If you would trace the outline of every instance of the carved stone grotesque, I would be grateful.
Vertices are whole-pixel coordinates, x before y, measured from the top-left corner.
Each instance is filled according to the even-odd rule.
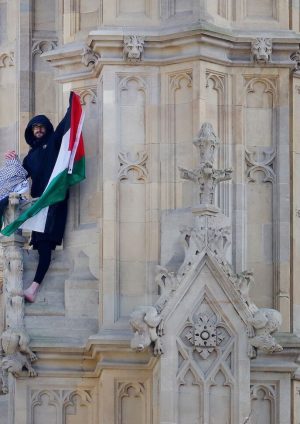
[[[214,205],[215,201],[215,190],[218,183],[231,179],[232,169],[227,169],[223,170],[215,169],[213,165],[216,146],[220,143],[217,138],[210,123],[204,123],[202,126],[198,136],[194,142],[194,144],[199,151],[200,161],[199,168],[192,170],[188,170],[183,168],[179,168],[181,178],[193,181],[199,186],[199,200],[201,206],[210,205]]]
[[[90,47],[86,46],[85,46],[81,54],[81,60],[83,64],[87,67],[89,66],[94,67],[98,61],[100,57],[98,53],[94,52]]]
[[[251,301],[249,293],[250,287],[254,282],[254,280],[253,273],[249,271],[244,271],[241,273],[236,275],[236,278],[234,282],[234,285],[236,289],[239,293],[242,299],[247,305],[250,309],[253,305],[252,301]]]
[[[137,63],[141,61],[142,59],[143,54],[144,50],[144,37],[135,35],[124,36],[124,44],[123,53],[124,59],[128,62],[133,63]]]
[[[294,71],[299,71],[300,69],[300,52],[299,50],[295,52],[290,56],[290,58],[294,63]]]
[[[272,48],[272,39],[266,38],[258,38],[252,42],[251,47],[251,52],[252,58],[254,62],[265,63],[267,63],[271,61]]]
[[[157,311],[159,312],[161,311],[173,292],[175,291],[178,286],[178,280],[176,274],[173,272],[168,271],[166,267],[157,266],[157,275],[156,273],[155,281],[160,291],[160,295],[159,302],[157,302],[155,306]]]
[[[4,288],[3,292],[5,313],[5,327],[4,331],[0,337],[0,374],[1,380],[0,393],[4,394],[8,392],[8,375],[19,376],[23,368],[27,369],[29,377],[37,375],[30,363],[38,359],[29,347],[29,343],[30,339],[25,328],[24,317],[23,276],[23,253],[22,248],[24,244],[24,238],[17,233],[9,237],[2,236],[0,240],[3,249],[4,257],[3,263],[4,279],[3,284]],[[19,205],[19,195],[15,194],[11,194],[9,198],[9,203],[4,222],[9,223],[17,217]]]
[[[254,329],[255,334],[254,337],[249,338],[250,345],[257,349],[261,350],[266,353],[280,352],[284,349],[279,345],[271,334],[279,329],[282,322],[282,317],[279,311],[273,309],[261,308],[260,309],[256,308],[253,312],[253,317],[249,321],[249,323]]]
[[[30,350],[29,345],[30,340],[25,330],[21,328],[15,329],[8,328],[1,336],[0,341],[0,346],[2,350],[2,358],[0,362],[0,368],[2,383],[2,390],[3,394],[8,393],[8,375],[10,372],[13,376],[18,377],[24,368],[27,369],[29,376],[33,377],[37,375],[36,371],[32,368],[31,362],[37,360],[37,356]]]
[[[155,307],[151,306],[141,306],[131,313],[130,324],[134,332],[134,335],[131,341],[131,348],[136,351],[140,352],[143,351],[153,343],[154,345],[154,354],[155,356],[163,354],[163,348],[161,340],[160,341],[161,331],[162,317],[158,313]]]

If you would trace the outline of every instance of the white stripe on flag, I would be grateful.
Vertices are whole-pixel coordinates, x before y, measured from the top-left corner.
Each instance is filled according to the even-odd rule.
[[[45,191],[49,185],[54,178],[63,171],[67,169],[70,158],[71,151],[69,150],[70,134],[70,128],[65,134],[62,139],[62,141],[58,157],[46,188]]]
[[[34,231],[43,233],[45,229],[45,226],[49,207],[45,207],[38,213],[34,216],[30,218],[27,219],[19,228],[20,228],[26,231]]]
[[[58,157],[56,161],[55,165],[48,183],[44,191],[45,191],[53,179],[62,172],[66,170],[68,166],[69,161],[71,152],[69,151],[70,129],[64,134],[62,141]],[[49,207],[42,208],[42,210],[32,217],[27,220],[19,227],[27,231],[35,231],[40,232],[44,234],[47,217]]]
[[[70,159],[68,167],[68,174],[72,174],[75,156],[78,148],[79,143],[83,125],[84,117],[84,112],[82,111],[78,126],[76,134],[76,136]]]

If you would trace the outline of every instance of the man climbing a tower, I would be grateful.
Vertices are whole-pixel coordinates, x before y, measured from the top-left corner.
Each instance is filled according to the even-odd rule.
[[[65,116],[58,126],[55,131],[49,119],[43,115],[36,116],[30,120],[25,131],[25,139],[30,149],[23,162],[23,166],[31,180],[31,196],[38,199],[34,204],[19,216],[17,220],[10,224],[1,231],[3,235],[11,235],[18,227],[32,231],[30,244],[38,251],[39,257],[37,269],[32,283],[24,292],[25,299],[30,302],[34,302],[41,284],[50,265],[52,250],[62,243],[67,217],[68,193],[69,187],[85,178],[84,152],[82,134],[83,115],[79,98],[75,93],[71,92],[70,97],[70,105]],[[5,154],[6,159],[15,157],[16,153],[12,150]]]

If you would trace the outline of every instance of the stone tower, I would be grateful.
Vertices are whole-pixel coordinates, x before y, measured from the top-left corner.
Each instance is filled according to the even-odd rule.
[[[300,422],[300,292],[298,278],[300,267],[300,203],[299,181],[300,153],[300,0],[118,0],[0,0],[0,154],[14,147],[22,158],[28,150],[22,134],[30,117],[43,112],[57,125],[67,107],[70,89],[79,94],[85,113],[86,180],[71,190],[67,229],[62,248],[57,249],[36,303],[24,306],[21,287],[32,282],[37,253],[28,249],[28,233],[2,240],[2,290],[0,296],[1,371],[0,376],[0,424],[13,424],[287,424]],[[18,201],[11,197],[10,213],[17,214]]]

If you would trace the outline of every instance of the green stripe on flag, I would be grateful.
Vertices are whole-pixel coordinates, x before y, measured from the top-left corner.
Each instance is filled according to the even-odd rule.
[[[51,182],[40,198],[30,207],[26,210],[14,221],[5,227],[1,232],[4,236],[9,236],[13,233],[28,219],[40,212],[43,208],[47,207],[64,200],[66,196],[67,191],[69,187],[82,181],[85,177],[85,157],[83,157],[74,163],[73,172],[72,174],[68,174],[68,169],[66,169],[56,176]]]

